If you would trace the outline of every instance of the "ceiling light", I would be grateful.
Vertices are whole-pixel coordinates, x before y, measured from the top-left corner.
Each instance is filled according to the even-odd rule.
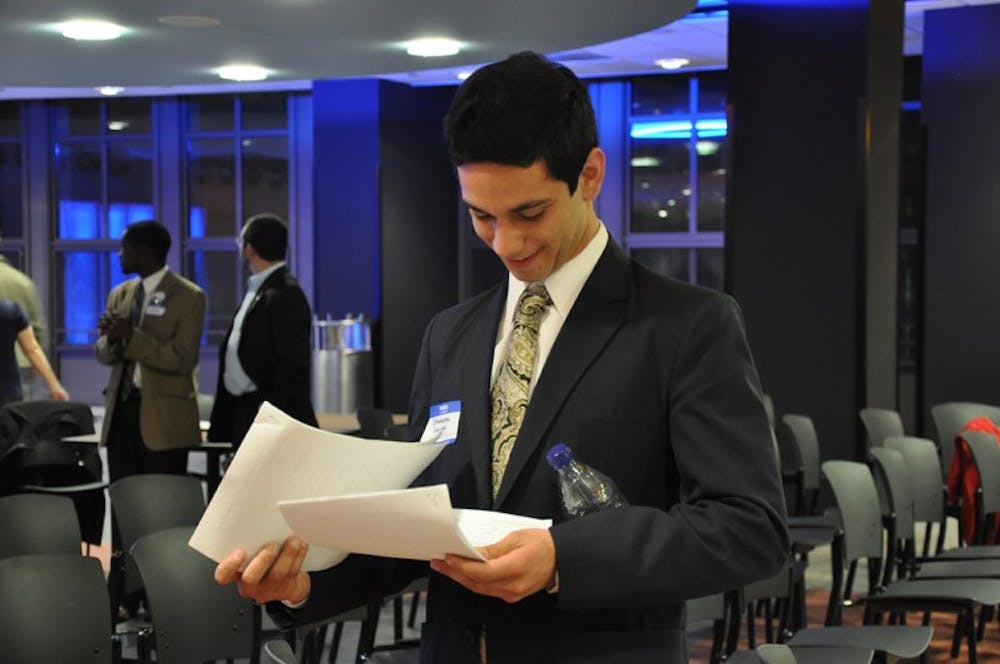
[[[266,79],[270,72],[263,68],[255,65],[241,64],[234,64],[221,67],[215,71],[219,77],[226,80],[238,81],[242,82],[249,81],[258,81]]]
[[[406,50],[409,55],[423,57],[438,57],[454,55],[460,51],[461,44],[454,40],[443,38],[428,38],[411,41],[406,44]]]
[[[118,86],[101,86],[93,88],[100,94],[106,96],[115,96],[123,92],[125,88]]]
[[[58,28],[62,35],[70,39],[90,41],[101,41],[117,39],[125,32],[124,28],[113,23],[95,20],[74,20],[60,24]]]
[[[690,64],[690,60],[686,58],[681,58],[672,58],[658,59],[653,63],[664,69],[669,70],[677,70]]]
[[[128,121],[116,120],[109,120],[107,123],[108,130],[113,131],[122,131],[128,128],[130,124]]]
[[[465,70],[457,73],[456,78],[463,81],[470,77],[473,72],[471,71]]]

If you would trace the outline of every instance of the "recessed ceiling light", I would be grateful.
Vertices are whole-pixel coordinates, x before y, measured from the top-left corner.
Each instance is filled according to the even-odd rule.
[[[664,69],[670,70],[674,70],[682,68],[690,64],[690,60],[686,58],[666,58],[657,60],[653,63]]]
[[[122,131],[128,128],[130,123],[128,121],[116,120],[109,120],[107,123],[108,130],[113,131]]]
[[[420,57],[438,57],[454,55],[460,51],[461,45],[458,41],[445,38],[427,38],[411,41],[406,44],[406,50],[408,54]]]
[[[100,94],[106,96],[115,96],[119,94],[124,91],[124,88],[119,86],[102,86],[93,88]]]
[[[113,40],[119,38],[126,31],[123,27],[110,22],[95,20],[74,20],[57,25],[58,29],[63,36],[74,40],[97,41]]]
[[[247,81],[258,81],[266,79],[270,72],[263,68],[255,65],[243,64],[234,64],[221,67],[215,71],[219,77],[228,80],[244,82]]]
[[[470,77],[473,72],[469,70],[464,70],[456,73],[456,78],[463,81]]]
[[[170,15],[157,18],[159,23],[176,27],[191,28],[216,27],[221,25],[221,21],[212,17],[192,15]]]

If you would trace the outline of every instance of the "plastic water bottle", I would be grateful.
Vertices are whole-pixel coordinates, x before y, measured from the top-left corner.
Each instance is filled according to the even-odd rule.
[[[611,479],[587,465],[575,460],[571,449],[566,444],[560,443],[551,447],[545,455],[549,464],[557,473],[565,512],[571,519],[599,511],[628,505]]]

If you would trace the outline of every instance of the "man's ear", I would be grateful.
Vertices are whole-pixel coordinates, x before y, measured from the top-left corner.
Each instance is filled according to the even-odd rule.
[[[589,202],[593,201],[600,192],[605,174],[606,162],[606,157],[604,151],[595,146],[590,152],[585,162],[579,178],[578,187],[584,201]]]

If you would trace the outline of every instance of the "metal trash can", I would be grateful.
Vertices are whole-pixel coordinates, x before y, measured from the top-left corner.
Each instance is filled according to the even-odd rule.
[[[340,320],[333,320],[328,314],[326,320],[313,317],[312,386],[312,395],[314,407],[317,412],[352,413],[359,407],[374,407],[374,371],[371,347],[370,326],[363,315],[356,318],[349,316]]]

